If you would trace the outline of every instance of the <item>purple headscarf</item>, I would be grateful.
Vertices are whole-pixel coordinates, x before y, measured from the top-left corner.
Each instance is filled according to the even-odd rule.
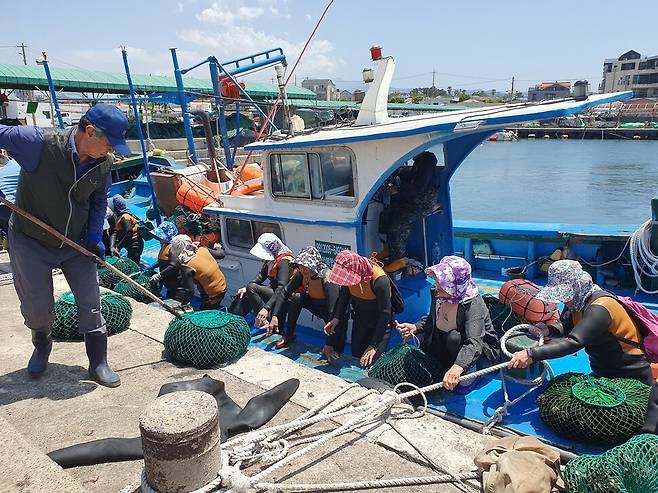
[[[472,280],[471,273],[471,267],[469,263],[460,257],[454,256],[447,256],[442,258],[438,264],[428,267],[425,271],[426,275],[433,278],[439,287],[443,289],[450,296],[447,298],[441,298],[440,301],[446,301],[450,303],[457,304],[462,303],[475,297],[478,293],[478,288]]]

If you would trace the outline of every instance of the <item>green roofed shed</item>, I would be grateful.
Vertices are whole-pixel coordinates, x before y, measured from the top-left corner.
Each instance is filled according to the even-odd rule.
[[[120,94],[128,94],[129,90],[125,74],[91,70],[61,68],[50,66],[50,70],[56,90],[62,90],[68,92],[86,92]],[[34,89],[48,90],[47,81],[43,67],[37,66],[31,66],[0,64],[0,88],[33,90]],[[172,92],[178,90],[173,76],[133,74],[132,78],[136,93],[153,93]],[[278,86],[261,83],[245,81],[247,93],[253,98],[276,98],[279,93]],[[185,89],[188,91],[212,94],[212,85],[210,79],[202,79],[190,77],[184,77]],[[311,91],[297,86],[288,86],[287,91],[288,98],[305,99],[313,99],[317,96]]]

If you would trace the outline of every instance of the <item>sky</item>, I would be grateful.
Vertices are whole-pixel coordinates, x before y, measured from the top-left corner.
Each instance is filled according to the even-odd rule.
[[[381,44],[384,54],[396,58],[395,88],[431,87],[434,69],[436,87],[508,91],[514,75],[515,89],[523,91],[540,81],[588,79],[595,89],[601,78],[603,60],[633,49],[644,55],[657,55],[658,0],[635,0],[631,3],[607,0],[584,0],[555,2],[524,0],[452,0],[334,0],[294,75],[299,83],[306,77],[331,78],[341,90],[359,88],[362,69],[369,66],[369,46]],[[177,47],[181,66],[189,66],[213,54],[222,61],[281,46],[291,68],[329,0],[118,0],[99,2],[92,0],[22,0],[11,4],[11,23],[6,16],[0,39],[0,63],[22,63],[20,50],[12,45],[26,43],[29,65],[45,49],[53,67],[124,71],[119,46],[126,46],[132,72],[173,75],[169,47]],[[271,69],[251,75],[249,80],[270,81],[275,72]],[[207,72],[199,68],[189,75],[205,77]]]

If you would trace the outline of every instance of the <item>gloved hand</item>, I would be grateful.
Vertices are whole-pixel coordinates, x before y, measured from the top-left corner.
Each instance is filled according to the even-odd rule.
[[[88,243],[86,247],[87,249],[88,250],[99,258],[104,260],[105,259],[106,251],[104,243],[101,241],[94,243]]]
[[[106,251],[104,243],[102,241],[102,232],[98,233],[93,233],[89,232],[87,238],[86,244],[86,248],[92,253],[101,259],[105,260]]]
[[[160,283],[161,279],[160,274],[154,274],[149,280],[149,284],[152,290],[157,291],[159,291],[160,287]]]

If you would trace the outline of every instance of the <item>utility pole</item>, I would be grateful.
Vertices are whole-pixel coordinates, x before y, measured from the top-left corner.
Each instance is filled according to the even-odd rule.
[[[514,86],[515,78],[516,77],[512,76],[511,83],[511,95],[510,100],[513,100],[514,98]]]
[[[29,47],[23,43],[25,42],[21,42],[21,44],[16,46],[16,47],[21,49],[24,65],[26,66],[28,65],[26,55],[26,48]],[[32,113],[32,117],[33,125],[35,126],[37,125],[36,120],[36,113]],[[27,93],[28,98],[29,97],[33,97],[34,93],[31,91]],[[37,109],[38,107],[38,102],[37,104]]]

